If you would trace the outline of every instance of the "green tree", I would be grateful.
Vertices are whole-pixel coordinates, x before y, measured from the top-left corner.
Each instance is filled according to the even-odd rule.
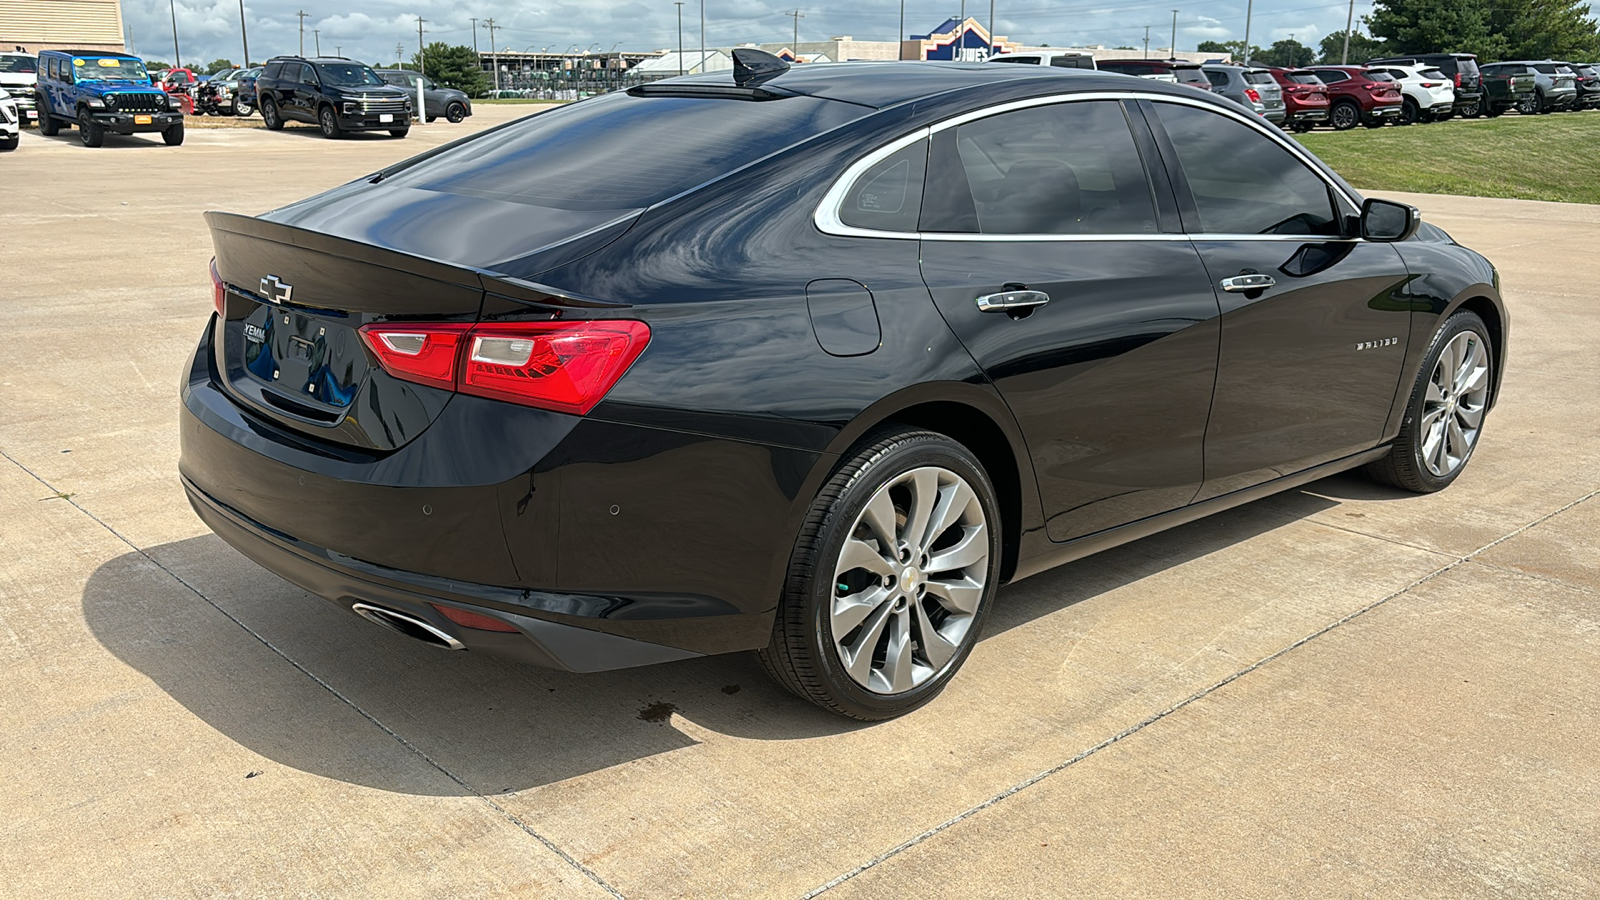
[[[1234,63],[1242,64],[1246,57],[1245,50],[1245,45],[1243,41],[1229,41],[1225,42],[1209,41],[1203,41],[1197,47],[1197,51],[1201,53],[1214,54],[1220,57],[1225,55],[1231,57]],[[1262,48],[1252,45],[1250,56],[1252,60],[1257,59],[1263,52]]]
[[[1386,49],[1384,43],[1355,29],[1350,35],[1348,57],[1348,63],[1352,65],[1362,64],[1370,59],[1385,55]],[[1320,63],[1330,65],[1341,65],[1344,46],[1345,32],[1341,30],[1331,33],[1323,38],[1320,43]]]
[[[1453,0],[1445,4],[1433,0],[1376,0],[1372,13],[1362,19],[1372,36],[1384,44],[1387,53],[1471,52],[1485,59],[1501,58],[1506,49],[1506,43],[1493,26],[1495,0]],[[1515,0],[1520,6],[1537,0]]]
[[[1293,39],[1275,41],[1270,48],[1256,51],[1252,56],[1253,63],[1265,66],[1297,68],[1312,64],[1317,56],[1315,51]]]
[[[156,60],[145,60],[146,69],[151,73],[172,68],[171,64],[164,61]]]
[[[219,58],[207,64],[202,70],[204,74],[211,75],[234,68],[234,66],[231,60]]]
[[[426,76],[440,85],[461,90],[471,96],[476,96],[490,87],[488,74],[482,70],[478,54],[466,46],[451,46],[440,41],[427,45],[421,62]],[[419,62],[415,53],[412,58],[412,69]]]
[[[1587,0],[1497,0],[1491,12],[1491,25],[1497,37],[1504,41],[1504,58],[1519,59],[1565,59],[1585,61],[1600,57],[1600,35]]]

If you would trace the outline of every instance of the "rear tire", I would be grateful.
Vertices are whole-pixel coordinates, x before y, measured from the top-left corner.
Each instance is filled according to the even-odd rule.
[[[1356,103],[1349,101],[1342,101],[1335,104],[1330,110],[1330,123],[1336,131],[1345,131],[1354,128],[1361,120],[1360,108]]]
[[[888,719],[916,709],[936,698],[970,653],[998,584],[1001,544],[999,507],[987,473],[969,450],[944,435],[926,431],[887,430],[868,437],[822,488],[804,523],[795,547],[769,647],[756,652],[770,675],[795,695],[841,715],[868,721]]]
[[[237,117],[249,117],[255,112],[254,107],[247,101],[236,101],[234,108],[234,115]]]
[[[77,124],[79,131],[80,138],[84,146],[91,148],[97,148],[103,146],[104,136],[104,129],[93,121],[86,109],[80,112]]]
[[[1464,118],[1477,118],[1489,109],[1489,105],[1482,101],[1466,105],[1459,108],[1459,114]]]
[[[263,122],[267,129],[275,131],[282,130],[284,126],[276,101],[269,96],[261,101],[261,114]]]
[[[185,133],[185,127],[183,123],[179,122],[162,131],[162,138],[166,145],[171,146],[179,146],[183,144]]]
[[[1399,125],[1409,125],[1416,124],[1425,120],[1417,103],[1408,98],[1403,101],[1403,106],[1401,115],[1398,121]]]
[[[1462,309],[1450,317],[1437,332],[1429,348],[1406,406],[1404,423],[1387,456],[1366,465],[1365,472],[1380,483],[1420,493],[1437,492],[1452,483],[1469,462],[1480,436],[1493,388],[1496,364],[1486,325],[1477,314]]]

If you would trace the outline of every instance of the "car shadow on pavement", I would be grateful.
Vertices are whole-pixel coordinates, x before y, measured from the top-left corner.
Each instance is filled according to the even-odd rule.
[[[769,680],[752,654],[733,654],[588,675],[552,671],[468,652],[450,653],[412,642],[281,581],[210,534],[119,556],[93,572],[83,592],[83,612],[91,631],[103,645],[205,723],[250,750],[285,766],[350,783],[405,793],[451,795],[504,793],[555,783],[631,761],[693,747],[699,729],[744,740],[787,740],[838,735],[872,726],[831,715],[788,694]],[[1299,490],[1187,525],[1050,571],[1001,591],[984,627],[986,639],[1107,592],[1338,505],[1336,501]],[[412,754],[362,752],[361,747],[391,742],[376,722],[468,786],[444,778]]]

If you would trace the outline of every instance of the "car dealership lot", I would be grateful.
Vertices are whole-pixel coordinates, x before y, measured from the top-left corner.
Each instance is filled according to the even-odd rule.
[[[1599,879],[1600,578],[1592,537],[1600,527],[1600,399],[1595,396],[1593,293],[1600,266],[1586,250],[1600,230],[1600,207],[1426,196],[1402,198],[1499,265],[1514,324],[1505,391],[1472,466],[1444,493],[1407,496],[1343,475],[1070,565],[1003,590],[974,655],[939,701],[902,719],[870,727],[839,720],[781,692],[743,655],[578,677],[414,645],[277,580],[211,536],[188,509],[175,475],[178,376],[211,309],[203,209],[259,213],[528,109],[485,105],[469,123],[328,142],[311,130],[195,129],[182,148],[113,135],[99,151],[32,133],[0,164],[8,189],[0,224],[0,670],[1,882],[18,895],[259,895],[801,896],[830,884],[829,895],[1146,894],[1588,894]]]

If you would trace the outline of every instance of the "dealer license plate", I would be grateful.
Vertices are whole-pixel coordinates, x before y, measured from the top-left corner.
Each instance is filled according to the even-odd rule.
[[[135,116],[135,124],[140,125],[147,125],[153,122],[152,116],[146,115]]]
[[[393,114],[380,114],[379,119],[380,123],[390,123],[394,121],[394,117]]]

